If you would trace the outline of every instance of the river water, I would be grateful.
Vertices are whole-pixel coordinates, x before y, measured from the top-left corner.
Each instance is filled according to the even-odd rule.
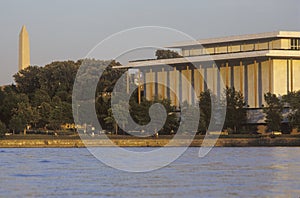
[[[167,166],[158,170],[145,173],[130,173],[117,170],[105,165],[100,162],[84,148],[58,149],[54,148],[16,149],[0,149],[0,197],[130,197],[134,198],[145,197],[273,197],[300,197],[300,148],[284,148],[280,147],[264,148],[214,148],[205,158],[198,158],[198,148],[189,148],[179,159]],[[152,148],[133,148],[137,150],[145,151]]]

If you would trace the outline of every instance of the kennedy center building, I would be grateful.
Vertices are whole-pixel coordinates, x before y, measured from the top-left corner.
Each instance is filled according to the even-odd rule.
[[[295,91],[300,90],[300,32],[282,31],[274,32],[209,39],[179,43],[167,47],[172,48],[181,49],[182,58],[161,59],[157,60],[134,61],[125,66],[120,66],[127,68],[138,68],[144,74],[143,77],[145,81],[150,79],[159,83],[147,83],[144,87],[144,96],[150,100],[155,97],[167,98],[171,99],[172,103],[177,106],[179,105],[179,100],[194,103],[201,92],[209,88],[214,93],[220,93],[221,83],[228,87],[234,87],[237,91],[241,91],[249,108],[260,108],[265,104],[264,99],[264,94],[270,92],[278,95],[282,95],[286,94],[290,91]],[[192,96],[192,87],[195,91],[195,96]],[[171,66],[166,69],[161,65],[166,65]],[[188,81],[183,81],[183,76]],[[170,87],[173,91],[166,88]]]

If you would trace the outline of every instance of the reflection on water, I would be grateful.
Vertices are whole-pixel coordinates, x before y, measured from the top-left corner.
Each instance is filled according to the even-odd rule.
[[[122,172],[106,166],[93,157],[86,149],[0,149],[0,197],[136,197],[255,197],[300,197],[300,148],[277,148],[214,148],[205,158],[198,158],[198,148],[189,148],[185,154],[173,163],[162,169],[146,173],[132,173]],[[144,151],[151,148],[133,148]]]

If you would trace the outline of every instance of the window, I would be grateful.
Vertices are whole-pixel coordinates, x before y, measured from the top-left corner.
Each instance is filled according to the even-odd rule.
[[[300,50],[300,39],[296,38],[298,39],[293,38],[292,40],[291,38],[291,49],[294,50]]]
[[[243,51],[250,51],[254,50],[254,42],[253,44],[251,43],[247,43],[243,45]]]
[[[202,49],[200,48],[201,49],[198,48],[194,48],[196,49],[191,49],[190,52],[190,56],[197,56],[201,55],[202,51],[201,53]]]
[[[190,56],[190,50],[184,49],[183,52],[183,56]]]

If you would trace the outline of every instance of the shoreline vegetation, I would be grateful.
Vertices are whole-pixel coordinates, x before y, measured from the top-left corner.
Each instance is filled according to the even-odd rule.
[[[16,135],[12,137],[6,137],[0,140],[0,148],[73,148],[96,147],[108,147],[112,146],[112,142],[115,146],[126,147],[162,147],[167,145],[173,137],[172,135],[161,136],[157,138],[153,137],[140,138],[126,135],[110,135],[106,136],[111,140],[107,140],[104,135],[94,136],[96,137],[86,136],[81,138],[77,135],[69,136],[36,135],[35,135]],[[221,135],[216,142],[215,147],[273,147],[277,146],[292,147],[296,147],[300,146],[300,135],[288,135],[276,136],[276,137],[268,135],[235,135],[223,136]],[[172,145],[170,145],[175,147],[180,146],[200,147],[206,145],[202,145],[203,139],[205,136],[197,134],[191,144],[188,143],[188,139],[184,136],[179,137],[179,139],[174,141]],[[208,140],[214,140],[214,136],[208,136]]]
[[[116,146],[165,146],[175,134],[180,134],[192,131],[202,135],[197,136],[191,146],[200,146],[205,133],[209,133],[210,123],[214,123],[226,135],[218,140],[217,146],[289,146],[288,143],[299,146],[298,137],[293,136],[300,131],[300,90],[280,97],[270,93],[264,94],[265,105],[260,108],[259,115],[248,113],[250,108],[247,104],[242,93],[233,87],[225,87],[223,97],[219,97],[208,89],[200,93],[193,105],[185,101],[179,106],[174,105],[170,99],[162,97],[157,93],[153,99],[147,99],[138,88],[130,96],[120,92],[113,92],[116,83],[120,80],[125,87],[118,87],[118,90],[124,90],[133,85],[141,76],[137,73],[128,75],[128,80],[120,78],[127,70],[114,67],[121,65],[113,60],[102,61],[104,60],[85,59],[76,61],[56,61],[42,67],[30,66],[14,75],[15,84],[0,87],[0,140],[0,147],[83,147],[84,145],[75,131],[82,134],[98,134],[103,133],[114,134],[110,137]],[[158,129],[149,129],[143,130],[137,127],[130,128],[131,118],[139,127],[151,124],[158,126],[162,118],[155,116],[150,117],[151,107],[158,102],[164,107],[166,115],[164,125]],[[159,138],[138,139],[131,137],[129,132],[138,132],[147,134],[154,132]],[[91,99],[87,93],[79,90],[92,87],[98,81],[96,90]],[[96,145],[107,146],[107,142],[96,135],[91,142]],[[173,56],[170,52],[161,51],[156,54],[158,59]],[[212,113],[212,107],[218,104],[227,110]],[[76,76],[83,79],[78,89],[73,90]],[[176,142],[175,146],[189,146],[183,137],[181,141]],[[77,73],[80,65],[89,65],[85,71]],[[100,79],[96,71],[100,68],[105,69]],[[90,112],[90,106],[95,108],[96,118]],[[32,134],[46,134],[41,138]],[[112,104],[113,98],[119,103]],[[99,123],[101,127],[101,131],[96,127]],[[250,119],[256,117],[255,121]]]

